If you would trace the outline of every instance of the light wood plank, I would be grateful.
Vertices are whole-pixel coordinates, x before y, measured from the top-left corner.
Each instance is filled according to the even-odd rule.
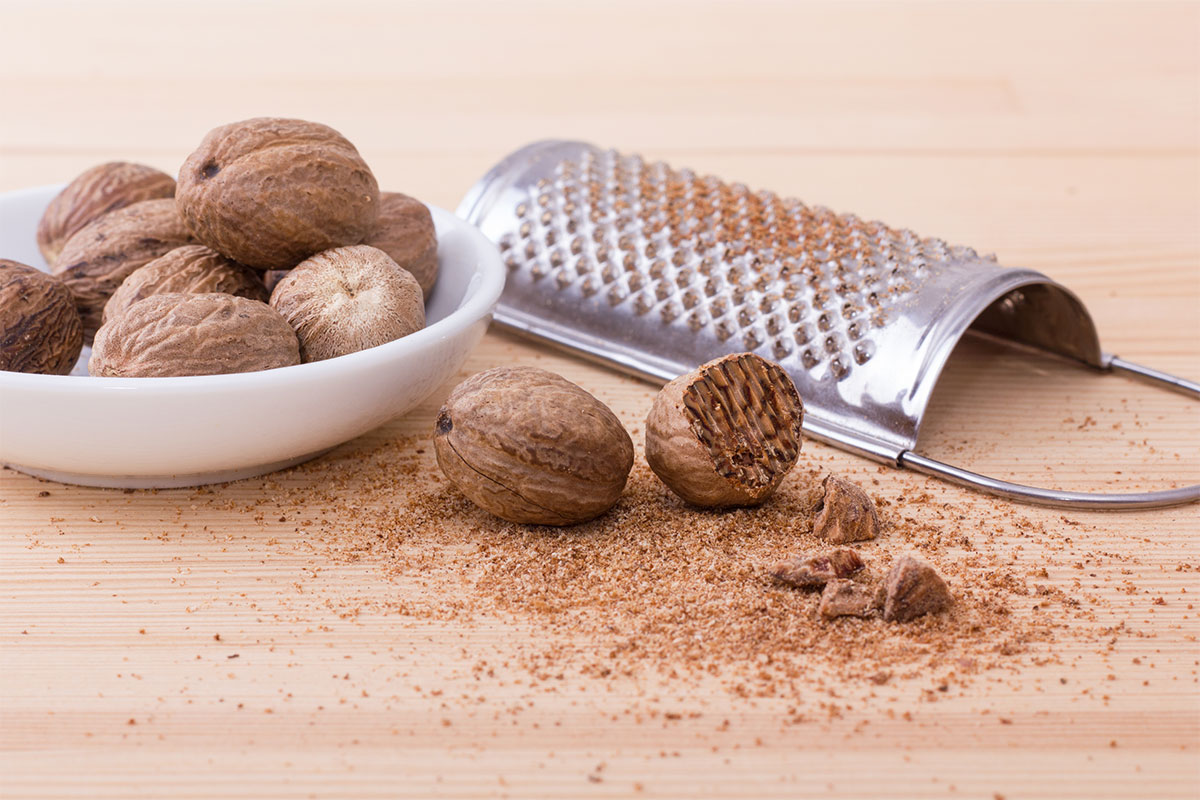
[[[830,673],[818,657],[791,696],[741,697],[720,679],[675,680],[645,671],[598,681],[578,669],[608,643],[537,615],[478,614],[471,620],[389,612],[369,601],[468,603],[477,589],[451,574],[473,544],[462,519],[405,545],[437,554],[431,570],[389,576],[378,553],[342,564],[327,554],[351,520],[302,526],[296,511],[331,508],[330,487],[354,473],[344,497],[375,497],[371,520],[405,511],[407,437],[427,437],[451,381],[413,413],[298,469],[211,489],[126,493],[51,484],[0,471],[0,793],[15,797],[775,796],[906,797],[1193,797],[1200,789],[1200,676],[1196,644],[1200,517],[1196,507],[1129,514],[1079,514],[999,506],[972,493],[806,443],[803,467],[845,473],[890,499],[913,498],[905,513],[962,534],[1044,585],[1085,592],[1075,628],[941,693],[931,672],[897,676],[884,686]],[[454,3],[122,3],[7,2],[0,10],[0,191],[65,180],[99,160],[128,157],[173,171],[206,129],[225,121],[272,112],[316,118],[341,128],[367,156],[383,183],[449,209],[493,162],[512,148],[544,136],[582,137],[996,252],[1003,262],[1041,269],[1076,291],[1092,311],[1109,350],[1200,379],[1200,6],[1193,3]],[[1200,479],[1200,418],[1193,402],[1115,377],[1097,376],[975,344],[959,348],[937,390],[920,445],[928,453],[1000,475],[1076,488],[1143,488]],[[654,388],[500,333],[489,334],[458,377],[502,363],[531,363],[561,372],[610,404],[639,440]],[[570,653],[561,681],[530,667],[551,643]],[[1037,596],[1012,597],[1016,623],[1033,617]],[[380,480],[398,484],[394,498],[372,493]],[[417,473],[437,473],[427,447]],[[378,458],[378,473],[353,470]]]

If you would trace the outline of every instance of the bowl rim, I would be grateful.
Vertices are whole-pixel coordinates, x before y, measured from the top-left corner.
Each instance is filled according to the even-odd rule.
[[[0,370],[0,390],[33,390],[57,393],[88,391],[120,392],[153,390],[174,393],[251,389],[263,382],[326,380],[344,373],[358,373],[416,355],[433,343],[451,338],[467,326],[490,315],[500,296],[507,273],[497,247],[474,226],[441,207],[427,203],[436,225],[467,236],[477,257],[460,305],[441,319],[411,334],[368,349],[325,360],[251,372],[210,375],[155,377],[105,377],[27,373]],[[50,191],[66,184],[52,184],[0,193],[6,199]]]

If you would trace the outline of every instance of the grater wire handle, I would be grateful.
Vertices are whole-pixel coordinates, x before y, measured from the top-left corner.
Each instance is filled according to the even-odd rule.
[[[994,478],[964,469],[907,450],[900,453],[896,463],[902,467],[997,496],[1017,501],[1047,506],[1085,510],[1154,508],[1178,505],[1200,501],[1200,484],[1148,492],[1124,493],[1095,493],[1068,491],[1035,487]],[[1200,399],[1200,384],[1189,380],[1112,356],[1106,356],[1106,366],[1113,371],[1126,373]]]

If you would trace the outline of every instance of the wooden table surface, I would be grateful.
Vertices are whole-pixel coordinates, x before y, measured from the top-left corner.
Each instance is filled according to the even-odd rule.
[[[919,670],[833,715],[805,712],[862,692],[861,681],[802,680],[790,697],[743,697],[722,685],[666,681],[640,672],[601,682],[572,670],[560,681],[539,681],[520,666],[549,633],[537,616],[480,615],[465,621],[348,606],[346,597],[421,595],[419,576],[390,574],[376,557],[330,561],[281,505],[333,484],[347,465],[427,437],[447,384],[416,411],[300,469],[204,491],[124,492],[53,485],[7,470],[0,472],[0,792],[6,797],[762,796],[1183,798],[1200,794],[1200,650],[1196,642],[1200,520],[1196,506],[1138,513],[1073,513],[1024,507],[1009,515],[974,494],[807,443],[804,465],[875,478],[882,497],[930,495],[907,510],[915,519],[960,526],[980,546],[1069,593],[1086,581],[1082,607],[1105,636],[1058,636],[938,697]],[[580,137],[996,252],[1004,263],[1040,269],[1074,289],[1093,313],[1108,351],[1194,379],[1200,378],[1200,5],[1193,3],[544,3],[210,2],[0,3],[0,191],[65,180],[101,160],[136,159],[173,172],[207,129],[227,121],[274,113],[326,121],[355,141],[384,185],[451,209],[474,180],[511,149],[537,138]],[[1193,402],[1128,381],[978,348],[955,355],[938,389],[921,444],[926,452],[999,475],[1084,489],[1146,488],[1200,480],[1200,417]],[[654,388],[493,332],[461,371],[528,362],[559,370],[607,401],[637,431]],[[471,668],[482,657],[513,666],[489,676]],[[480,588],[440,583],[448,603]],[[1033,598],[1014,604],[1015,622],[1037,613]],[[782,725],[799,707],[808,721]],[[689,714],[659,715],[672,702]]]

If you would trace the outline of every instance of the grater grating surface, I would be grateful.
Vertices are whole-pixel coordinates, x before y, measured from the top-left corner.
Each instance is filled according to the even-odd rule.
[[[1091,317],[1073,293],[1036,271],[1006,268],[970,249],[744,186],[578,142],[545,141],[529,145],[500,162],[465,198],[458,212],[498,244],[510,275],[495,316],[498,322],[653,380],[668,380],[720,355],[750,350],[779,363],[790,373],[807,405],[804,426],[808,434],[877,459],[969,483],[981,478],[913,454],[922,417],[943,363],[967,328],[1054,353],[1099,369],[1126,368],[1194,393],[1196,385],[1129,365],[1102,353]],[[1097,504],[1046,490],[1014,491],[994,480],[987,490],[1060,505]],[[1123,496],[1111,505],[1143,505]]]

